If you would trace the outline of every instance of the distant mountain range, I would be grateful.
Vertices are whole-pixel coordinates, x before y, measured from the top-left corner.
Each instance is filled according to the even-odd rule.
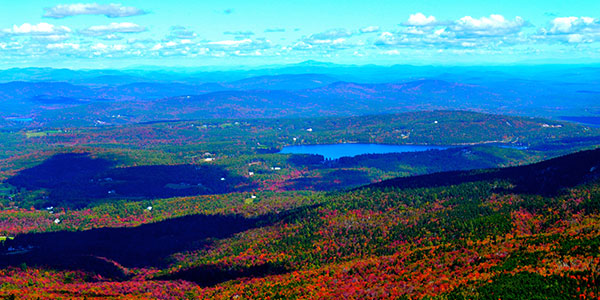
[[[187,95],[197,95],[220,91],[261,90],[298,90],[316,88],[339,81],[331,76],[316,74],[288,74],[290,75],[266,76],[258,76],[230,82],[200,83],[195,84],[175,82],[137,82],[122,84],[105,84],[99,85],[90,83],[84,84],[76,84],[59,81],[13,81],[0,84],[0,97],[4,100],[14,99],[19,100],[26,100],[41,96],[54,97],[68,97],[86,99],[110,100],[157,99],[169,97]]]
[[[61,113],[63,122],[74,120],[89,124],[98,120],[109,124],[153,121],[159,119],[220,118],[298,117],[358,115],[440,109],[469,110],[518,115],[551,117],[593,115],[600,111],[597,88],[600,81],[600,68],[593,66],[545,66],[477,67],[357,66],[306,62],[301,64],[253,70],[229,71],[175,70],[77,70],[55,69],[10,69],[0,71],[0,118],[28,117],[41,124],[53,124],[57,113]],[[110,120],[113,115],[127,115],[131,117]]]

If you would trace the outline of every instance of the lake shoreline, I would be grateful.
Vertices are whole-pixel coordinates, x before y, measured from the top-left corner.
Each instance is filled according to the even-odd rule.
[[[366,154],[382,154],[393,153],[420,152],[434,150],[445,150],[454,146],[432,145],[400,145],[378,144],[345,143],[344,143],[339,144],[334,144],[300,145],[283,147],[279,153],[282,154],[306,154],[321,155],[326,159],[338,159],[342,157],[351,157]]]

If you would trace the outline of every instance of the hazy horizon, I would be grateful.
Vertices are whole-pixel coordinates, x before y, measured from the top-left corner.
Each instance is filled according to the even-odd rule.
[[[576,62],[560,61],[546,62],[534,61],[536,60],[510,63],[451,64],[415,63],[338,63],[325,61],[309,60],[275,64],[239,65],[211,65],[191,66],[173,65],[143,64],[123,66],[87,67],[58,67],[42,65],[26,66],[0,67],[0,71],[35,69],[71,70],[72,71],[145,71],[150,72],[155,71],[176,72],[180,71],[187,72],[215,72],[248,71],[274,69],[284,69],[288,67],[300,66],[315,67],[339,67],[362,68],[366,67],[383,68],[405,67],[418,68],[492,68],[522,68],[529,67],[533,68],[537,67],[541,68],[546,67],[566,68],[589,67],[600,67],[600,60],[596,62]]]

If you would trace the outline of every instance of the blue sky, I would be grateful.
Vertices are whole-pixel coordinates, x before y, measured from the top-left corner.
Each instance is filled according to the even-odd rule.
[[[255,1],[177,1],[133,0],[96,2],[33,0],[22,1],[0,0],[0,68],[19,67],[120,68],[146,65],[181,67],[213,66],[222,67],[253,66],[295,63],[307,60],[314,60],[348,64],[478,65],[528,63],[600,63],[600,1],[529,0],[481,1],[450,0],[434,1],[406,1],[394,0],[360,1],[349,0]]]

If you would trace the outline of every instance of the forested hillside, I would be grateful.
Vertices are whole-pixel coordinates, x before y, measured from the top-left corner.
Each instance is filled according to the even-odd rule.
[[[24,295],[46,298],[74,297],[78,298],[118,297],[125,293],[133,297],[194,298],[336,298],[375,299],[385,297],[463,299],[595,298],[599,296],[600,256],[599,232],[600,188],[597,167],[600,163],[600,149],[573,154],[532,165],[502,169],[433,174],[416,178],[396,179],[349,191],[330,193],[264,193],[255,198],[242,194],[178,198],[152,201],[152,210],[138,202],[107,204],[84,210],[66,210],[53,214],[62,222],[48,224],[44,213],[26,210],[16,211],[4,223],[21,222],[20,227],[35,231],[84,230],[71,232],[20,234],[3,242],[2,296]],[[198,235],[189,229],[197,226],[213,228]],[[5,235],[18,229],[4,226]],[[117,225],[112,229],[91,229]]]

